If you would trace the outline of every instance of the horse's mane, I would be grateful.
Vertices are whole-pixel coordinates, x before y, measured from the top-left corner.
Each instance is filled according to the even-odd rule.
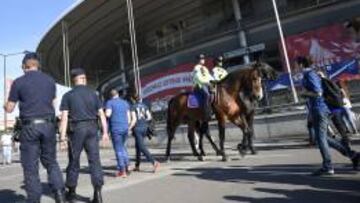
[[[251,72],[253,67],[254,67],[255,63],[251,63],[246,65],[240,69],[235,70],[229,73],[219,84],[228,86],[233,84],[233,83],[237,81],[241,81],[247,78]]]

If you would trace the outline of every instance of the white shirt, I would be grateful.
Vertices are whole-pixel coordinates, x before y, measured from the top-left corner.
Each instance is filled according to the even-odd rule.
[[[11,146],[12,144],[12,136],[9,134],[3,134],[1,137],[1,144],[5,146]]]
[[[350,100],[348,98],[344,97],[343,99],[344,107],[347,108],[351,109],[352,107]]]

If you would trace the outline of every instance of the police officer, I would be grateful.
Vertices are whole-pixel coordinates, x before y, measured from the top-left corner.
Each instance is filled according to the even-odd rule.
[[[4,107],[8,113],[12,113],[18,101],[19,103],[20,117],[22,125],[22,129],[20,135],[20,141],[21,163],[23,168],[25,188],[27,195],[27,202],[32,203],[40,203],[42,191],[39,175],[39,159],[48,172],[48,177],[49,183],[55,195],[55,199],[57,203],[61,203],[65,202],[63,193],[64,189],[64,184],[61,171],[56,160],[56,141],[55,118],[55,113],[53,104],[56,94],[56,88],[55,81],[49,76],[38,70],[40,62],[36,53],[27,53],[22,62],[22,67],[25,74],[15,80],[11,88],[8,100]]]
[[[96,93],[87,86],[87,81],[85,71],[79,67],[71,71],[71,76],[75,85],[72,90],[66,93],[63,97],[61,103],[60,110],[62,114],[61,119],[60,133],[61,133],[62,148],[64,148],[68,126],[70,130],[68,134],[69,162],[66,172],[66,186],[68,190],[66,195],[68,200],[72,202],[76,200],[76,190],[80,166],[80,155],[83,149],[86,151],[88,159],[91,176],[91,181],[94,188],[94,196],[92,202],[95,203],[102,203],[101,189],[103,184],[103,176],[102,167],[100,162],[98,128],[98,116],[101,121],[104,142],[108,140],[106,117],[102,109],[102,105]]]
[[[203,107],[206,114],[206,118],[210,120],[211,118],[210,94],[210,86],[212,81],[214,81],[214,78],[213,78],[205,64],[205,55],[201,53],[198,57],[198,62],[195,66],[192,73],[194,87],[194,91],[201,95],[203,101]]]
[[[215,81],[218,82],[222,81],[228,74],[228,72],[224,69],[223,64],[224,59],[223,56],[219,56],[215,61],[215,66],[212,70],[213,76]]]

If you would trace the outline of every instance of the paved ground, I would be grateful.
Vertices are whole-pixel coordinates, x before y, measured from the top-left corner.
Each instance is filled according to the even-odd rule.
[[[277,203],[286,202],[304,202],[308,203],[315,202],[336,202],[343,203],[360,201],[360,172],[352,171],[348,161],[335,152],[333,154],[337,174],[333,177],[322,178],[309,176],[308,174],[319,167],[320,156],[317,150],[312,148],[270,149],[260,151],[258,155],[240,158],[235,150],[228,149],[232,160],[226,163],[220,162],[220,158],[211,154],[207,157],[205,162],[199,162],[188,154],[190,150],[187,146],[182,148],[174,150],[175,160],[170,163],[163,163],[160,171],[156,174],[151,173],[151,165],[143,164],[143,171],[139,173],[133,173],[127,179],[113,178],[115,162],[113,153],[109,150],[103,150],[102,155],[106,181],[104,188],[103,195],[106,203],[128,202],[133,203],[197,203],[204,202],[208,203],[231,202]],[[10,166],[0,166],[0,203],[17,203],[24,202],[24,193],[22,183],[22,171],[18,162]],[[82,173],[80,177],[78,192],[81,196],[79,202],[87,202],[92,194],[92,189],[87,172],[88,168],[85,157],[82,157]],[[44,190],[43,203],[53,202],[46,181],[46,171],[41,169]],[[67,163],[66,154],[59,154],[60,165],[64,169]],[[155,154],[163,154],[164,150],[152,149]],[[360,151],[360,145],[354,146]]]

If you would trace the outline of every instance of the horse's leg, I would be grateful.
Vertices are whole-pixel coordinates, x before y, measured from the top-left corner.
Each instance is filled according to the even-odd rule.
[[[189,123],[188,126],[188,137],[192,151],[194,156],[200,157],[200,155],[197,150],[195,146],[195,139],[194,135],[195,129],[195,123]]]
[[[245,156],[247,151],[249,139],[249,129],[248,124],[244,115],[239,115],[239,117],[235,120],[232,121],[233,123],[241,129],[243,133],[243,137],[241,145],[240,142],[237,147],[241,156]]]
[[[220,151],[213,140],[210,134],[209,125],[207,122],[203,124],[203,134],[206,136],[210,143],[212,147],[215,151],[217,156],[221,155],[221,152]]]
[[[202,156],[206,156],[206,154],[204,150],[203,143],[204,132],[201,130],[200,129],[199,138],[199,145],[200,155]]]
[[[221,116],[217,116],[218,122],[219,136],[219,140],[220,150],[222,157],[222,161],[227,161],[228,159],[227,155],[226,155],[224,147],[225,139],[225,119]]]
[[[169,124],[171,125],[167,127],[168,139],[167,147],[166,152],[166,159],[169,163],[171,158],[171,156],[170,158],[171,154],[171,145],[172,141],[174,138],[175,133],[177,126],[176,124]]]
[[[253,123],[254,119],[254,114],[253,114],[248,117],[248,123],[250,131],[249,133],[248,142],[249,145],[248,146],[250,150],[253,155],[257,154],[257,152],[255,148],[253,143],[254,135],[254,127]]]

